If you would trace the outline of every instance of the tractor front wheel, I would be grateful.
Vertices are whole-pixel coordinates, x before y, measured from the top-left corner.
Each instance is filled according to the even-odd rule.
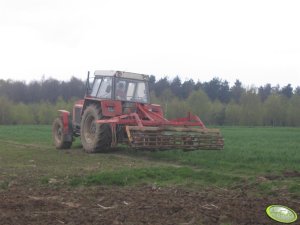
[[[70,149],[72,142],[68,141],[66,135],[64,135],[63,130],[63,123],[61,119],[60,118],[56,118],[53,123],[52,128],[52,132],[53,140],[54,144],[57,149]]]
[[[111,129],[109,124],[100,124],[96,123],[96,120],[101,119],[103,119],[101,111],[101,109],[95,105],[91,105],[86,108],[86,109],[83,114],[81,122],[81,127],[80,131],[81,135],[81,140],[84,150],[89,153],[102,152],[106,151],[110,148],[112,140],[112,138]]]

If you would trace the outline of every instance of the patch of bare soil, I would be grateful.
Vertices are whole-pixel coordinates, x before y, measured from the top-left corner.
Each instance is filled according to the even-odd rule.
[[[291,198],[286,196],[274,196],[256,197],[245,189],[241,188],[237,188],[233,190],[229,190],[218,188],[196,191],[177,188],[165,188],[159,187],[155,186],[125,187],[127,188],[113,187],[105,187],[63,188],[39,188],[35,189],[16,187],[0,192],[0,224],[6,225],[39,224],[87,224],[124,225],[147,224],[151,225],[160,224],[166,225],[171,224],[191,225],[195,224],[214,225],[226,224],[237,225],[254,225],[279,224],[267,217],[265,210],[268,205],[273,204],[282,204],[292,208],[300,214],[300,198]]]
[[[283,174],[285,177],[300,177],[300,171],[284,171]]]

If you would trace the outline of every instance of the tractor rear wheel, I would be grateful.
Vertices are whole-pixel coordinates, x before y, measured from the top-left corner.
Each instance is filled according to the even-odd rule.
[[[52,132],[53,140],[54,144],[57,149],[70,149],[72,142],[66,140],[66,135],[64,135],[63,130],[63,123],[61,119],[62,118],[56,118],[53,123],[52,128]]]
[[[84,150],[89,153],[101,152],[105,152],[109,149],[111,145],[112,139],[111,129],[109,124],[100,124],[96,123],[96,120],[105,118],[102,116],[101,109],[95,105],[89,105],[85,110],[82,117],[81,123],[81,127],[80,131],[81,135],[81,140]]]

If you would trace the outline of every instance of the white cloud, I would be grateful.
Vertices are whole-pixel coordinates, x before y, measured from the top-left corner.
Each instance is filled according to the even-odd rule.
[[[0,2],[0,58],[1,62],[0,73],[0,78],[12,77],[26,80],[39,79],[42,74],[68,80],[72,74],[84,78],[87,70],[102,69],[114,69],[168,76],[182,75],[182,79],[191,78],[196,80],[207,81],[216,76],[228,80],[232,85],[236,78],[248,85],[260,85],[268,83],[285,85],[290,82],[295,86],[300,85],[300,32],[297,28],[300,17],[298,10],[300,3],[294,0],[286,1],[267,0],[241,1],[233,0],[223,1],[219,0],[205,1],[155,0],[149,1],[127,0],[129,1],[113,0],[109,1],[83,0],[72,1],[44,0],[11,0]]]

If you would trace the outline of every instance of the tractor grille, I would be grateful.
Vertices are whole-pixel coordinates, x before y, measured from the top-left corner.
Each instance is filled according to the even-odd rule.
[[[81,119],[81,109],[83,108],[75,107],[75,116],[74,114],[75,122],[76,124],[80,125]]]

